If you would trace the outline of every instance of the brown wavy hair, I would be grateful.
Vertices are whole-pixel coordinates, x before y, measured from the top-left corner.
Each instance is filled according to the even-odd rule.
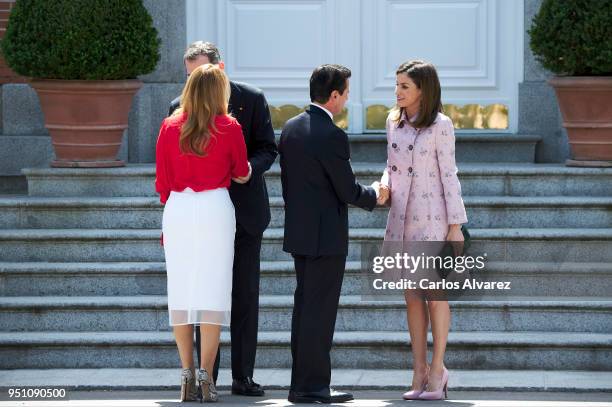
[[[410,78],[421,91],[421,98],[418,115],[412,123],[409,117],[406,118],[411,125],[416,128],[425,128],[431,126],[434,122],[439,112],[443,112],[443,108],[441,100],[441,88],[437,72],[434,66],[430,63],[420,60],[413,60],[401,64],[396,71],[396,75],[405,74]],[[403,119],[405,109],[395,106],[391,112],[391,117],[399,126]]]
[[[212,136],[211,129],[217,134],[219,130],[215,127],[214,120],[217,115],[228,115],[228,106],[230,94],[230,86],[228,77],[217,65],[205,64],[195,69],[189,76],[182,92],[180,106],[174,114],[187,113],[187,119],[182,126],[179,140],[180,148],[183,153],[191,153],[203,157]]]

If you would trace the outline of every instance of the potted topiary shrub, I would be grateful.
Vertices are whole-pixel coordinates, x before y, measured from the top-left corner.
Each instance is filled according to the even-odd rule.
[[[30,84],[38,94],[56,156],[51,165],[55,167],[117,167],[125,164],[117,158],[133,97],[142,85],[137,76],[153,71],[159,59],[159,40],[151,18],[141,0],[18,0],[11,11],[6,32],[1,44],[4,57],[7,63],[16,73],[31,78]]]
[[[548,81],[555,89],[563,119],[563,124],[567,131],[573,159],[567,161],[567,165],[594,166],[612,166],[612,1],[605,0],[570,1],[544,0],[538,13],[533,20],[532,26],[529,31],[531,48],[542,65],[557,75]]]

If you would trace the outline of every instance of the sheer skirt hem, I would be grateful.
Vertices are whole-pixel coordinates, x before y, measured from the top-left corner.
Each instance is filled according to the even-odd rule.
[[[169,309],[169,325],[173,326],[195,324],[208,324],[225,326],[229,326],[231,321],[231,311],[194,310],[175,310]]]

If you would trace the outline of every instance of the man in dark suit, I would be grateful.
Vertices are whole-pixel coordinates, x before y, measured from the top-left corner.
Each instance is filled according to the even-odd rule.
[[[231,96],[229,102],[229,111],[241,125],[252,170],[252,178],[245,184],[232,183],[229,190],[230,196],[235,207],[237,225],[236,229],[233,274],[231,328],[232,394],[252,396],[264,396],[264,389],[253,381],[253,375],[257,343],[260,271],[260,253],[263,233],[270,221],[270,211],[267,190],[263,174],[271,167],[277,155],[277,149],[270,114],[266,100],[261,90],[247,84],[231,81]],[[223,69],[224,65],[219,52],[215,45],[207,42],[198,41],[189,46],[184,56],[185,67],[188,75],[197,67],[208,63],[217,64]],[[199,364],[200,356],[200,331],[196,329],[196,342]],[[214,380],[217,380],[220,356],[219,350],[213,373]],[[171,102],[169,115],[180,105],[180,97]]]
[[[376,205],[380,193],[378,182],[369,187],[357,183],[350,164],[349,142],[346,133],[334,124],[333,115],[341,112],[348,97],[350,69],[337,65],[322,65],[314,70],[310,79],[310,96],[312,103],[305,112],[289,120],[283,129],[279,146],[282,188],[285,205],[284,250],[293,255],[297,279],[292,320],[291,347],[293,361],[289,401],[297,403],[334,403],[352,400],[352,394],[330,390],[331,368],[330,354],[338,305],[348,250],[348,203],[371,211]]]

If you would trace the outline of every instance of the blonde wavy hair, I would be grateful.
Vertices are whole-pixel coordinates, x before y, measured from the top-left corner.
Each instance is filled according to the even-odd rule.
[[[230,86],[228,77],[217,65],[205,64],[195,69],[189,76],[182,92],[180,106],[173,115],[185,112],[188,118],[182,126],[179,140],[180,148],[183,153],[191,153],[203,157],[212,136],[211,129],[216,133],[220,133],[215,126],[214,120],[217,115],[228,115],[228,106],[230,95]]]

